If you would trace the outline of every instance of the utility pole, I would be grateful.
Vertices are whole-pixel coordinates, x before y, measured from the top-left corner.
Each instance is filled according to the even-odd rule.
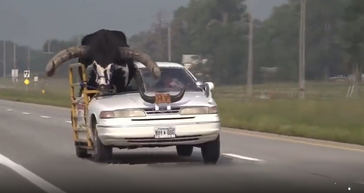
[[[3,77],[5,80],[6,76],[6,42],[4,39],[3,44]]]
[[[305,97],[305,75],[306,55],[306,10],[307,0],[301,0],[301,3],[300,8],[301,6],[300,20],[299,47],[299,97],[300,99],[304,99]]]
[[[16,69],[17,68],[16,61],[16,45],[14,41],[13,44],[13,69]]]
[[[13,64],[12,75],[12,79],[13,83],[14,83],[18,82],[18,78],[17,75],[14,74],[18,74],[18,71],[16,61],[16,46],[15,42],[11,42],[13,43]]]
[[[172,33],[171,30],[171,24],[169,24],[168,27],[168,61],[171,62],[172,58],[172,50],[171,45],[172,47],[171,42],[171,38],[172,40],[171,33]]]
[[[54,53],[50,50],[52,49],[51,46],[52,40],[47,40],[47,51],[44,52],[47,54],[52,54]]]
[[[248,7],[249,11],[248,15],[249,21],[249,47],[248,52],[249,50],[248,57],[247,76],[247,85],[246,90],[248,98],[253,96],[253,75],[254,57],[253,43],[254,39],[254,20],[251,9],[252,4],[251,0],[250,3]]]
[[[28,47],[27,50],[27,67],[28,69],[26,70],[30,70],[31,55],[30,52],[30,50],[31,52],[30,47]]]

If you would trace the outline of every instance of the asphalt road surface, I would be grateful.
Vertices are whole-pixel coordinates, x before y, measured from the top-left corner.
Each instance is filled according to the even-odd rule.
[[[38,105],[12,102],[0,100],[0,192],[70,192],[166,192],[170,193],[179,192],[305,192],[364,192],[364,147],[353,145],[251,132],[223,128],[221,136],[222,155],[217,165],[203,165],[200,149],[195,148],[192,156],[186,158],[178,157],[174,147],[130,150],[115,150],[112,163],[96,163],[90,159],[80,159],[75,156],[72,138],[69,109]]]

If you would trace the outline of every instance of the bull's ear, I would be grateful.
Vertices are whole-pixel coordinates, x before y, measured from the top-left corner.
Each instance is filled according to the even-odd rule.
[[[111,63],[106,67],[106,69],[111,70],[114,65],[115,64]]]
[[[97,64],[95,60],[92,62],[92,64],[96,69]]]

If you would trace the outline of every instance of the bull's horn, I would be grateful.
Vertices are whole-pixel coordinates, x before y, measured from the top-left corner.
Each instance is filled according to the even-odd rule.
[[[138,87],[138,90],[140,95],[143,100],[149,103],[155,103],[155,96],[149,96],[145,94],[145,89],[143,83],[142,78],[139,71],[137,70],[135,74],[135,80]]]
[[[177,95],[173,95],[169,96],[171,97],[171,102],[173,103],[181,100],[183,97],[185,93],[185,89],[181,90]]]
[[[141,98],[145,101],[149,103],[155,103],[156,100],[155,96],[149,96],[144,93],[145,92],[140,91],[139,93],[140,93]]]
[[[156,97],[154,96],[149,96],[145,94],[146,93],[141,90],[140,91],[140,95],[143,100],[149,103],[155,103],[156,101]],[[183,97],[185,93],[185,89],[181,90],[177,95],[170,95],[171,101],[171,103],[177,102],[181,100]]]
[[[47,76],[53,76],[55,72],[56,69],[62,64],[69,60],[74,59],[72,58],[82,57],[86,55],[88,50],[88,47],[86,46],[74,46],[61,51],[54,56],[48,63],[46,67],[46,72]]]
[[[155,62],[154,62],[150,56],[140,51],[137,51],[129,48],[123,47],[120,48],[121,56],[126,58],[130,58],[141,63],[147,67],[153,74],[156,78],[159,78],[161,74],[161,72],[159,68]]]

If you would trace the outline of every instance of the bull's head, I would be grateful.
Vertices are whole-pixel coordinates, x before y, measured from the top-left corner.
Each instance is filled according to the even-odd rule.
[[[96,76],[95,79],[96,82],[98,86],[98,89],[99,91],[100,89],[101,93],[106,93],[112,90],[111,79],[112,75],[114,72],[114,64],[112,63],[104,67],[100,65],[95,61],[87,68],[92,68],[87,70],[90,71],[94,71]]]

